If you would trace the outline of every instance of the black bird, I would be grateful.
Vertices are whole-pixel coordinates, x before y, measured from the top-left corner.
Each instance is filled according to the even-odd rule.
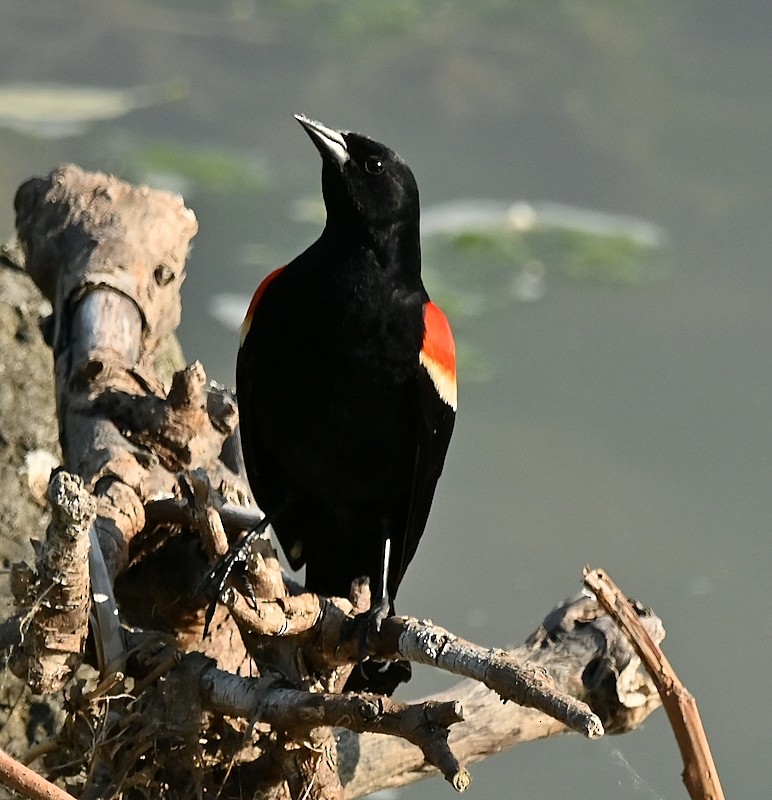
[[[247,475],[256,500],[270,521],[293,570],[306,565],[306,588],[325,595],[348,596],[353,578],[369,576],[373,600],[371,616],[377,625],[391,611],[396,592],[423,533],[452,432],[456,408],[455,346],[450,327],[442,311],[430,301],[421,279],[418,188],[410,168],[394,151],[360,134],[334,130],[300,115],[296,116],[323,158],[322,187],[327,214],[326,226],[317,241],[287,265],[269,274],[257,288],[244,321],[237,363],[237,392],[242,446]],[[346,686],[390,692],[410,674],[399,661],[380,671],[367,662],[363,675],[355,672]]]

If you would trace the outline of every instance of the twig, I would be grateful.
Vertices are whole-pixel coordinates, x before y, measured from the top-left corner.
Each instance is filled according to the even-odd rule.
[[[593,709],[600,711],[603,724],[619,732],[635,728],[661,701],[646,671],[636,668],[637,656],[596,600],[583,596],[567,602],[549,614],[527,645],[509,653],[513,664],[529,664],[554,676],[557,689],[564,694],[591,701]],[[499,695],[471,678],[442,693],[416,702],[462,703],[466,722],[450,727],[449,745],[458,762],[467,765],[480,760],[491,753],[523,742],[567,732],[566,725],[535,709],[526,709],[514,703],[502,703]],[[423,752],[401,737],[388,737],[339,729],[337,752],[342,772],[351,776],[346,785],[346,797],[354,798],[383,788],[400,786],[425,777],[428,769]],[[207,674],[208,685],[200,690],[210,699],[204,701],[207,706],[226,715],[251,717],[258,706],[263,689],[276,685],[271,678],[251,680],[233,676],[223,670],[209,670]],[[661,631],[658,618],[652,613],[646,622]],[[402,626],[399,617],[383,624]],[[321,658],[327,660],[326,651]]]
[[[5,785],[20,793],[31,800],[73,800],[73,796],[46,780],[35,772],[14,759],[0,749],[0,780]]]
[[[238,532],[254,528],[262,519],[263,515],[254,507],[247,507],[225,502],[219,506],[218,510],[225,529],[231,532]],[[157,522],[185,523],[190,521],[190,512],[185,503],[173,498],[165,498],[158,500],[152,500],[146,504],[146,512],[148,519]]]
[[[604,734],[603,724],[586,704],[558,690],[549,674],[544,668],[517,661],[504,650],[484,648],[467,641],[432,623],[411,618],[391,617],[384,621],[380,634],[369,637],[368,647],[369,655],[386,658],[401,657],[417,663],[428,664],[452,673],[479,681],[498,693],[504,701],[511,700],[523,706],[539,709],[593,740]],[[345,626],[350,620],[346,613],[351,605],[343,598],[319,598],[312,593],[273,601],[258,601],[254,608],[238,595],[231,595],[227,603],[238,624],[262,635],[298,635],[313,631],[327,665],[354,663],[359,659],[359,644],[356,637],[345,640]]]
[[[229,592],[224,597],[225,604],[239,626],[258,636],[296,636],[311,632],[315,626],[322,621],[324,609],[335,605],[339,598],[324,598],[314,594],[306,593],[299,595],[266,600],[259,598],[252,604],[240,594]],[[344,656],[343,663],[347,660]]]
[[[517,661],[505,650],[484,648],[458,637],[441,627],[417,619],[391,617],[384,622],[381,633],[386,640],[392,640],[396,634],[396,654],[413,662],[432,665],[457,675],[475,679],[494,691],[505,701],[511,700],[523,706],[537,709],[564,723],[568,727],[591,739],[599,738],[605,732],[601,721],[586,704],[556,689],[554,680],[543,667]]]
[[[50,753],[58,751],[62,748],[62,743],[58,735],[43,741],[31,747],[25,754],[23,764],[28,766],[41,757]]]
[[[202,693],[208,709],[232,715],[256,718],[280,730],[304,731],[327,726],[342,727],[357,733],[371,732],[401,737],[420,748],[428,764],[435,766],[458,791],[463,791],[471,780],[468,771],[460,765],[447,744],[449,726],[463,720],[463,711],[459,702],[426,702],[412,705],[397,702],[387,697],[365,693],[317,694],[284,687],[272,678],[250,680],[210,667],[203,672],[201,678]]]
[[[692,800],[724,800],[723,791],[695,700],[680,680],[659,646],[651,637],[640,621],[637,612],[618,587],[602,569],[592,569],[586,567],[584,573],[585,586],[592,591],[623,631],[639,655],[656,686],[674,732],[684,764],[683,780]]]
[[[181,656],[178,650],[171,647],[167,647],[163,655],[159,658],[158,663],[144,678],[136,681],[134,688],[134,695],[138,697],[149,687],[179,664]]]

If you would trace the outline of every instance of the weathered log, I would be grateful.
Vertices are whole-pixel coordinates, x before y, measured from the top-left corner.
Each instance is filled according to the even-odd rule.
[[[54,308],[46,326],[54,356],[56,399],[64,468],[80,476],[97,501],[96,534],[110,579],[114,581],[143,548],[132,543],[146,528],[145,504],[162,497],[179,497],[179,471],[197,467],[207,468],[210,480],[224,497],[241,502],[248,494],[245,484],[218,459],[224,443],[236,424],[235,404],[222,395],[218,404],[209,399],[203,368],[197,363],[173,375],[169,367],[169,354],[177,353],[176,368],[182,366],[174,333],[181,315],[180,289],[190,240],[197,230],[196,218],[177,195],[130,185],[113,177],[65,165],[44,178],[30,179],[19,188],[15,202],[18,234],[28,271]],[[147,596],[139,576],[121,587],[136,622],[144,620],[143,603],[157,606],[160,598]],[[179,632],[189,643],[200,637],[197,615],[184,609]],[[244,653],[227,661],[232,667]]]
[[[15,202],[17,231],[25,256],[26,268],[53,307],[49,338],[55,358],[56,394],[64,467],[82,478],[89,489],[96,489],[100,502],[99,539],[113,577],[127,565],[129,543],[144,526],[143,494],[174,494],[175,477],[156,464],[142,462],[127,444],[119,429],[105,413],[99,413],[95,400],[106,391],[141,396],[163,391],[163,384],[151,361],[177,325],[181,313],[178,286],[184,278],[184,259],[197,225],[194,216],[175,195],[134,188],[109,176],[84,172],[68,164],[45,178],[30,179],[19,188]],[[112,491],[113,483],[120,482],[129,491]]]

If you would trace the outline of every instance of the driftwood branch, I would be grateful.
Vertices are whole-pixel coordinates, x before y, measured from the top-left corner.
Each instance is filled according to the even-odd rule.
[[[34,691],[45,694],[59,691],[69,681],[82,656],[88,628],[90,576],[88,568],[89,532],[95,520],[96,504],[78,477],[59,471],[53,476],[49,488],[49,499],[53,513],[44,544],[36,546],[37,571],[20,568],[16,570],[12,587],[17,603],[28,610],[24,624],[25,631],[11,661],[12,670],[27,681]]]
[[[433,766],[459,791],[463,791],[472,779],[454,756],[447,742],[450,726],[463,721],[463,707],[458,701],[441,701],[427,700],[413,704],[398,703],[390,698],[371,694],[315,694],[282,686],[278,679],[268,678],[252,681],[211,668],[202,673],[201,684],[205,707],[223,714],[250,717],[269,724],[277,730],[292,730],[296,735],[322,727],[343,727],[354,733],[378,733],[399,737],[419,747],[427,764]]]
[[[634,648],[655,684],[674,732],[684,764],[683,779],[692,800],[724,800],[724,794],[695,699],[682,683],[659,645],[643,624],[635,608],[603,570],[587,568],[585,572],[585,584],[616,622]]]
[[[26,261],[26,268],[54,309],[46,324],[55,364],[55,388],[64,468],[81,478],[98,503],[94,530],[110,583],[121,579],[124,604],[132,609],[131,623],[145,623],[149,605],[176,601],[148,595],[138,572],[130,581],[125,573],[132,560],[145,558],[170,531],[169,526],[153,531],[146,526],[146,504],[161,497],[180,497],[179,473],[197,467],[208,470],[209,479],[225,500],[242,502],[249,492],[242,480],[221,461],[220,454],[237,421],[236,405],[223,393],[208,390],[202,366],[197,363],[174,373],[182,364],[174,333],[181,314],[180,288],[190,241],[198,226],[194,216],[177,195],[129,185],[105,174],[85,172],[68,164],[45,178],[30,179],[18,189],[15,203],[18,235]],[[182,619],[165,621],[189,643],[200,637],[197,617],[180,608]],[[115,669],[122,657],[108,642],[115,642],[114,631],[97,645],[105,647],[103,669]],[[227,652],[224,640],[232,636],[233,626],[226,625],[210,649]],[[244,651],[229,654],[228,665],[235,668],[245,657]]]
[[[24,796],[33,800],[72,800],[72,796],[11,757],[0,749],[0,782]]]
[[[553,675],[557,690],[603,710],[603,722],[610,731],[620,733],[636,727],[659,703],[654,687],[638,668],[640,663],[624,638],[595,601],[587,597],[580,597],[554,610],[524,647],[505,653],[515,663],[529,663],[537,670]],[[422,699],[417,703],[459,703],[465,720],[450,730],[448,742],[459,764],[470,764],[505,747],[569,731],[568,726],[536,710],[502,701],[500,695],[475,680],[467,680],[441,694]],[[347,796],[355,797],[389,786],[398,786],[431,773],[421,753],[406,742],[367,735],[354,737],[352,728],[339,737],[338,747],[341,764],[353,770],[350,782],[346,784]],[[211,670],[204,674],[206,703],[234,716],[261,717],[261,690],[251,681]],[[651,614],[643,621],[656,639],[663,635],[660,621]]]
[[[68,687],[68,723],[45,750],[50,777],[66,776],[82,798],[107,798],[131,791],[138,797],[157,797],[161,783],[176,797],[212,795],[269,798],[352,798],[439,772],[460,792],[469,784],[468,764],[520,742],[575,730],[589,737],[631,729],[660,702],[636,655],[595,601],[584,596],[553,611],[525,646],[513,651],[482,648],[428,622],[391,617],[367,643],[369,656],[422,662],[467,678],[448,692],[408,704],[369,694],[339,694],[361,654],[356,615],[369,606],[369,587],[355,582],[349,598],[323,598],[306,593],[283,574],[268,537],[258,537],[243,567],[232,576],[207,638],[202,638],[207,600],[196,591],[216,560],[259,519],[232,456],[237,410],[230,393],[208,385],[201,364],[169,369],[170,354],[180,353],[174,339],[185,256],[197,222],[179,198],[67,166],[22,185],[16,199],[18,233],[30,273],[54,309],[46,327],[55,362],[55,386],[64,468],[53,479],[49,496],[61,528],[58,487],[66,485],[89,514],[66,518],[67,548],[48,590],[43,580],[57,529],[53,523],[34,569],[20,564],[12,571],[18,612],[0,627],[0,640],[26,675],[47,670],[46,691]],[[655,640],[663,635],[656,616],[644,620]],[[95,653],[84,649],[90,614]],[[65,564],[72,566],[72,579],[60,579]]]
[[[369,641],[369,655],[388,659],[401,658],[430,665],[459,676],[468,677],[490,688],[505,702],[511,700],[522,706],[539,709],[589,738],[597,738],[604,733],[601,722],[586,704],[559,690],[547,671],[527,661],[519,661],[504,650],[486,649],[465,640],[436,625],[410,618],[392,617],[384,622],[381,632]],[[298,596],[281,598],[275,601],[260,601],[251,606],[243,597],[230,595],[227,605],[241,627],[261,636],[297,636],[308,633],[318,644],[326,664],[349,663],[357,659],[359,641],[355,638],[346,639],[346,626],[350,626],[352,605],[342,598],[321,598],[311,593]],[[332,652],[325,652],[322,641],[333,645]]]
[[[430,665],[457,675],[474,679],[495,691],[504,701],[511,700],[523,706],[539,709],[589,738],[597,738],[603,734],[602,723],[587,705],[558,690],[547,672],[528,663],[518,662],[504,651],[482,648],[426,621],[393,617],[383,623],[380,633],[371,636],[368,645],[368,655],[388,659],[401,658]],[[357,610],[344,598],[323,598],[307,593],[291,597],[284,591],[279,564],[268,545],[252,552],[258,561],[251,570],[253,600],[249,603],[243,596],[233,593],[225,601],[244,636],[304,637],[304,647],[313,647],[325,664],[338,666],[354,663],[360,655],[361,643],[359,637],[351,635],[351,617]],[[222,549],[222,525],[215,509],[208,505],[203,518],[199,515],[205,541],[211,540],[210,550]]]

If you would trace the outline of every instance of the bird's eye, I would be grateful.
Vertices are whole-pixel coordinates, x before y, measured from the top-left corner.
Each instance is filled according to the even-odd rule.
[[[385,166],[383,160],[377,156],[373,155],[366,158],[364,166],[367,173],[374,175],[380,175],[384,170]]]

